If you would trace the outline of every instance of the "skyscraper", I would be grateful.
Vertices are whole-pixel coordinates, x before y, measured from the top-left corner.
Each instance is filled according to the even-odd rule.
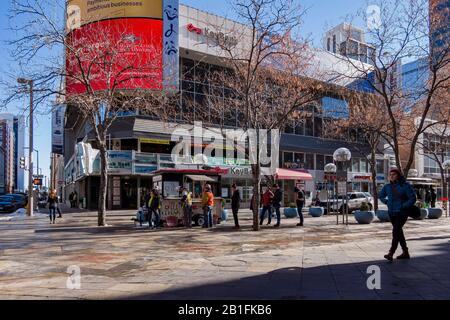
[[[25,122],[23,116],[16,116],[12,114],[0,114],[0,121],[3,120],[8,124],[8,129],[10,132],[14,142],[13,143],[12,150],[13,159],[12,157],[13,175],[12,183],[14,190],[12,191],[24,191],[25,187],[24,182],[25,182],[24,175],[25,174],[24,170],[20,168],[19,159],[24,156],[25,136]]]
[[[450,0],[429,0],[430,29],[430,51],[434,62],[438,61],[444,56],[449,55],[450,39]]]

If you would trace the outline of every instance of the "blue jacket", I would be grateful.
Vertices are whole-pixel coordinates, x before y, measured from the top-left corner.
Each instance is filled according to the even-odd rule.
[[[379,198],[382,203],[387,204],[389,213],[394,215],[400,213],[402,209],[408,208],[414,205],[416,201],[416,195],[411,185],[406,181],[404,177],[402,177],[395,184],[396,193],[393,192],[393,188],[392,183],[386,184],[381,191],[379,195]]]

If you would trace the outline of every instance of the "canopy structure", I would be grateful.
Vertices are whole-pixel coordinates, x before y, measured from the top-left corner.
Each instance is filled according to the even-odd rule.
[[[293,170],[278,168],[276,173],[274,177],[278,180],[297,180],[308,181],[312,181],[313,179],[312,175],[306,172]]]
[[[203,175],[186,175],[186,177],[194,181],[199,181],[212,182],[216,182],[217,180],[211,177],[210,177]]]

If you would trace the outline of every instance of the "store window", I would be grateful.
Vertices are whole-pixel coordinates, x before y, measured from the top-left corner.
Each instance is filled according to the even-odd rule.
[[[325,159],[326,164],[333,163],[333,156],[326,156]]]
[[[316,154],[316,170],[324,170],[325,163],[324,160],[325,160],[324,155]]]
[[[360,168],[361,172],[365,172],[365,173],[369,172],[368,169],[367,160],[365,159],[361,159],[360,162]]]
[[[383,174],[384,172],[384,160],[377,159],[376,162],[376,172],[379,174]]]
[[[360,169],[360,159],[358,158],[353,158],[352,161],[352,172],[361,172]]]
[[[305,157],[305,168],[309,170],[314,170],[314,154],[306,154]]]

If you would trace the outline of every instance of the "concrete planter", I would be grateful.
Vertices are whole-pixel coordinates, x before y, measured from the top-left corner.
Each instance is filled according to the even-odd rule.
[[[376,213],[377,218],[382,222],[390,222],[390,217],[388,211],[389,210],[377,210]]]
[[[226,209],[222,209],[221,216],[221,221],[227,221],[228,217],[228,210]]]
[[[421,215],[417,218],[414,219],[417,220],[422,220],[426,218],[427,218],[428,214],[429,214],[428,209],[421,208],[420,211]]]
[[[369,224],[374,220],[375,216],[375,212],[373,211],[360,211],[358,210],[354,212],[354,216],[356,220],[359,224]]]
[[[284,216],[287,218],[294,218],[298,217],[298,215],[297,208],[284,208]]]
[[[320,207],[310,207],[309,210],[309,214],[313,217],[320,217],[324,215],[324,208]]]
[[[440,208],[428,208],[428,219],[439,219],[443,214],[443,210]]]

